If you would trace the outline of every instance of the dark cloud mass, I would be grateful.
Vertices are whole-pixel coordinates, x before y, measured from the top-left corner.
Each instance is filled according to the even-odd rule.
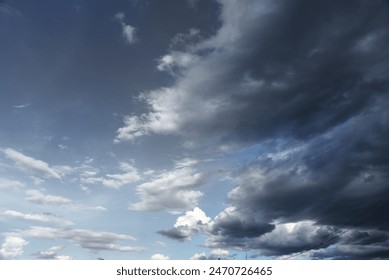
[[[228,199],[231,208],[217,217],[208,232],[210,236],[207,245],[216,248],[256,249],[261,255],[278,256],[305,252],[313,258],[362,259],[389,258],[389,235],[389,143],[389,122],[387,110],[389,103],[389,30],[389,6],[387,1],[319,1],[297,0],[292,1],[220,1],[222,26],[217,35],[195,46],[196,50],[211,50],[207,57],[188,69],[183,70],[183,75],[172,90],[185,89],[173,111],[181,116],[175,125],[180,129],[169,131],[187,137],[211,139],[240,146],[259,144],[265,148],[258,158],[241,170],[238,176],[238,186],[230,192]],[[206,119],[193,115],[188,104],[200,104],[201,99],[202,107],[194,106]],[[200,72],[206,67],[211,74],[205,78]],[[159,101],[151,92],[148,103]],[[165,94],[165,97],[174,98],[178,96]]]

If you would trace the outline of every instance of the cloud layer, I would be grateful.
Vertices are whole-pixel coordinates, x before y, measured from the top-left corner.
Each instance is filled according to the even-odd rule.
[[[224,147],[248,147],[256,145],[259,157],[237,171],[235,179],[238,185],[228,194],[228,207],[209,223],[205,233],[209,236],[207,246],[214,248],[252,249],[265,256],[284,256],[304,252],[308,247],[308,256],[327,258],[367,258],[388,256],[387,232],[388,192],[389,161],[387,155],[389,130],[387,108],[389,104],[388,87],[389,52],[385,46],[389,44],[389,7],[387,1],[297,1],[221,1],[221,27],[215,35],[187,48],[187,57],[198,55],[191,63],[182,63],[182,55],[169,54],[159,65],[160,70],[167,70],[169,65],[181,69],[173,86],[158,89],[145,93],[141,97],[149,106],[149,112],[139,116],[131,116],[131,121],[118,131],[116,141],[123,141],[154,133],[178,135],[199,145],[216,144],[222,152]],[[187,240],[192,232],[175,226],[170,230],[160,231],[163,235],[180,240]],[[375,236],[381,236],[383,240],[376,242]]]

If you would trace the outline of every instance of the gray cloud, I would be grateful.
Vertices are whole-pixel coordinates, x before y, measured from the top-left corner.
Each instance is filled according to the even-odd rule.
[[[215,36],[198,44],[188,55],[208,53],[190,67],[184,67],[182,74],[172,87],[158,89],[142,95],[144,100],[150,107],[150,113],[135,118],[120,130],[116,140],[121,141],[153,133],[181,135],[190,139],[218,139],[227,142],[242,144],[278,136],[304,139],[323,132],[350,119],[383,94],[383,90],[387,84],[385,78],[388,65],[383,58],[388,57],[385,45],[388,41],[388,35],[385,27],[388,22],[386,1],[359,1],[360,9],[349,9],[356,4],[352,1],[322,1],[318,4],[307,1],[294,1],[290,3],[267,1],[249,1],[242,3],[226,0],[222,5],[221,21],[223,25]],[[124,134],[125,127],[132,128]]]
[[[260,255],[281,256],[303,253],[308,247],[307,256],[318,258],[388,258],[387,230],[389,162],[387,155],[389,134],[387,109],[389,104],[388,88],[389,52],[386,46],[389,42],[389,7],[387,1],[295,1],[220,1],[222,7],[220,17],[222,25],[216,35],[201,42],[186,51],[199,55],[199,59],[190,66],[183,67],[173,86],[154,90],[142,96],[151,111],[137,119],[139,127],[128,133],[127,138],[155,133],[179,135],[201,145],[207,144],[209,140],[222,146],[234,145],[239,147],[257,144],[259,157],[236,173],[237,186],[230,192],[227,200],[229,207],[218,216],[209,227],[207,246],[214,248],[255,249]],[[185,232],[174,229],[162,233],[172,238],[187,239]],[[355,233],[362,233],[370,238],[351,239]],[[296,225],[291,233],[286,229],[289,225]],[[383,239],[379,242],[375,241],[378,236]]]
[[[117,242],[135,240],[131,235],[119,234],[108,232],[101,232],[82,229],[60,229],[48,227],[31,227],[27,230],[15,233],[8,233],[9,236],[13,236],[17,238],[25,237],[47,239],[62,239],[69,240],[73,243],[91,251],[97,251],[104,250],[128,252],[138,252],[143,250],[143,248],[122,245]]]

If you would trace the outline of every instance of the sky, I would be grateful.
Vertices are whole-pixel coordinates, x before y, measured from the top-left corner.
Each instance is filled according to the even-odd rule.
[[[379,259],[389,258],[389,52],[389,2],[385,0],[171,0],[167,1],[137,0],[80,0],[52,1],[0,0],[0,259],[218,259]]]

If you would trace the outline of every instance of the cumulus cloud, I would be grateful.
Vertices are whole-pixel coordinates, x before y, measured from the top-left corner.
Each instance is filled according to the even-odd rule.
[[[152,255],[150,259],[153,260],[167,260],[171,259],[169,257],[162,254],[156,254]]]
[[[125,14],[121,12],[118,12],[114,17],[114,19],[118,21],[121,25],[122,27],[122,36],[126,43],[130,45],[136,43],[138,40],[136,34],[136,28],[130,25],[125,23]]]
[[[10,235],[6,235],[3,243],[0,250],[0,256],[6,259],[13,259],[18,257],[22,255],[24,251],[24,247],[29,243],[27,241],[20,237]]]
[[[200,253],[196,253],[191,257],[189,258],[192,260],[209,260],[228,259],[233,259],[234,257],[234,255],[230,255],[229,251],[228,250],[220,249],[212,249],[209,255],[204,252]]]
[[[190,240],[192,235],[197,233],[206,232],[207,228],[210,224],[211,218],[207,217],[205,213],[200,208],[196,207],[191,211],[185,211],[185,215],[178,217],[172,229],[159,231],[160,234],[172,239],[179,240],[179,241]]]
[[[135,240],[135,238],[129,235],[107,232],[93,231],[82,229],[60,229],[49,227],[31,227],[27,230],[14,233],[8,233],[8,235],[18,238],[26,237],[44,239],[63,239],[71,241],[73,244],[81,246],[83,248],[93,251],[99,251],[103,250],[127,252],[138,252],[143,250],[143,248],[123,245],[118,242],[131,241]]]
[[[159,211],[163,210],[174,211],[186,210],[192,208],[197,205],[199,198],[204,194],[201,192],[193,189],[197,188],[204,182],[206,175],[197,171],[190,167],[184,167],[182,168],[177,168],[173,170],[165,172],[154,177],[149,181],[141,184],[136,187],[136,192],[140,198],[140,202],[131,203],[129,207],[130,209],[142,211]]]
[[[61,179],[61,175],[57,172],[51,167],[46,162],[32,158],[10,148],[6,148],[8,149],[3,150],[4,154],[9,158],[15,162],[17,166],[18,166],[23,170],[28,172],[31,171],[35,171],[41,173],[47,177],[51,178],[60,179]]]

